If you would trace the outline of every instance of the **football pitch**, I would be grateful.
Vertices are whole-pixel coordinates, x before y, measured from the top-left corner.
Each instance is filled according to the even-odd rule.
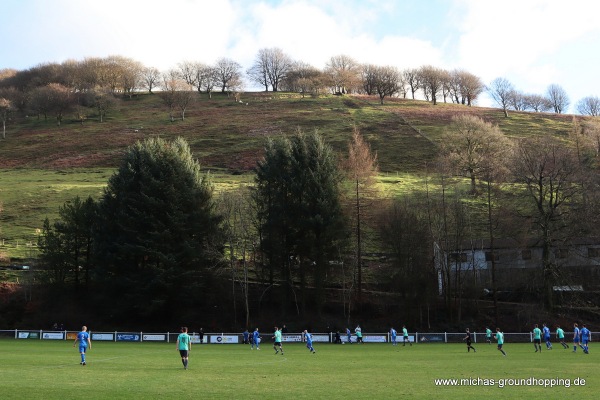
[[[131,343],[93,342],[87,356],[87,365],[81,367],[79,354],[70,341],[50,341],[2,339],[0,343],[0,398],[5,399],[207,399],[418,399],[422,398],[455,399],[509,398],[550,399],[573,397],[580,399],[597,399],[600,391],[600,347],[596,350],[592,342],[589,355],[564,349],[555,342],[553,350],[535,354],[532,344],[505,344],[506,358],[493,345],[475,343],[477,353],[468,353],[464,344],[418,344],[404,347],[389,344],[339,345],[315,343],[316,354],[311,354],[302,343],[284,343],[284,355],[275,355],[271,343],[262,343],[260,351],[250,349],[249,345],[235,344],[194,345],[190,354],[189,368],[185,371],[174,343]]]

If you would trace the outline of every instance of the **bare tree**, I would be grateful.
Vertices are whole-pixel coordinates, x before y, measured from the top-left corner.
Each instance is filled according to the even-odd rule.
[[[307,93],[318,93],[323,87],[323,75],[322,71],[315,67],[303,62],[295,62],[283,83],[284,90],[302,93],[303,97]]]
[[[566,92],[560,85],[555,84],[551,84],[547,90],[547,97],[555,113],[559,114],[564,112],[568,108],[570,101]]]
[[[525,111],[527,107],[528,103],[527,103],[525,95],[521,92],[516,90],[513,90],[510,94],[509,99],[509,103],[512,108],[516,111]]]
[[[161,76],[160,72],[157,68],[153,67],[147,67],[141,70],[141,79],[143,87],[147,88],[149,93],[153,93],[152,89],[156,87],[160,84]]]
[[[374,68],[375,75],[374,86],[375,91],[378,95],[382,105],[385,97],[391,97],[398,93],[400,87],[401,75],[399,71],[396,67],[388,66],[379,66]]]
[[[476,181],[484,169],[489,165],[491,160],[504,153],[504,149],[508,147],[508,140],[497,126],[488,123],[476,116],[465,114],[462,114],[452,117],[452,123],[444,134],[442,148],[442,153],[459,172],[469,177],[471,182],[471,192],[476,193]]]
[[[279,85],[285,80],[293,65],[292,59],[279,48],[267,48],[265,49],[260,49],[253,65],[247,72],[248,78],[264,87],[267,92],[270,86],[275,93],[279,90]]]
[[[408,69],[403,72],[404,79],[407,84],[410,88],[413,100],[415,99],[415,95],[416,91],[418,91],[421,86],[419,70],[414,68],[412,69]]]
[[[100,72],[104,62],[103,59],[95,57],[89,57],[80,62],[78,67],[76,71],[76,76],[74,77],[77,83],[76,86],[82,90],[91,90],[101,86],[100,77]]]
[[[2,88],[0,84],[0,98],[4,98],[10,101],[13,109],[22,112],[26,110],[29,93],[18,90],[14,87]]]
[[[479,179],[484,183],[485,199],[487,215],[487,226],[491,264],[491,287],[494,309],[494,317],[496,326],[499,318],[498,307],[497,263],[495,243],[500,222],[505,216],[500,203],[503,192],[503,186],[509,173],[508,161],[512,156],[512,142],[507,138],[503,136],[498,138],[499,142],[492,140],[483,143],[482,153],[489,155],[481,160],[479,167]]]
[[[191,87],[196,87],[198,81],[197,68],[197,63],[195,62],[185,61],[178,64],[178,70],[181,78]]]
[[[56,118],[57,124],[59,126],[61,125],[64,115],[72,108],[75,103],[75,99],[71,90],[63,85],[52,83],[48,85],[50,100],[50,109],[54,114]]]
[[[196,63],[195,67],[196,79],[196,86],[199,93],[203,90],[207,93],[209,98],[212,98],[212,93],[215,87],[219,83],[219,78],[217,69],[213,66],[208,65],[201,63]]]
[[[361,304],[362,298],[362,259],[364,220],[366,216],[375,191],[376,178],[378,172],[377,159],[377,155],[372,153],[369,145],[364,140],[358,128],[354,127],[352,139],[348,147],[348,158],[346,161],[346,169],[348,178],[352,185],[353,215],[355,229],[357,281],[358,303]]]
[[[550,110],[551,106],[547,98],[541,95],[537,94],[524,94],[525,109],[530,109],[536,112],[544,112]]]
[[[185,114],[188,108],[195,98],[194,93],[189,87],[183,87],[182,89],[176,92],[176,103],[180,111],[181,120],[183,121],[185,118]]]
[[[173,112],[177,104],[177,91],[181,89],[185,84],[180,79],[178,71],[171,69],[162,75],[162,79],[161,84],[162,90],[159,94],[165,104],[169,110],[169,117],[171,122],[174,122],[174,117]]]
[[[40,115],[44,115],[44,120],[47,120],[48,113],[50,112],[52,105],[52,97],[51,90],[47,85],[42,87],[37,87],[33,89],[29,92],[28,106],[29,110],[37,115],[39,121]]]
[[[141,87],[142,83],[142,73],[144,66],[140,62],[133,60],[129,59],[125,59],[122,63],[121,85],[125,94],[126,94],[131,98],[134,92]]]
[[[452,77],[451,73],[445,70],[441,70],[440,74],[441,82],[441,88],[442,96],[444,103],[448,103],[447,102],[448,97],[450,97],[450,101],[453,101],[451,93],[452,81]]]
[[[101,60],[100,64],[97,68],[98,74],[98,80],[101,87],[108,88],[112,93],[116,93],[120,87],[122,76],[122,62],[125,57],[117,56],[110,56]]]
[[[459,70],[454,72],[459,85],[461,96],[461,104],[465,104],[471,106],[476,101],[480,94],[484,91],[485,87],[481,79],[477,76],[467,71]]]
[[[439,294],[443,296],[444,302],[452,319],[461,320],[461,302],[463,295],[463,279],[465,272],[462,267],[464,250],[464,242],[469,229],[468,218],[468,213],[459,190],[454,189],[454,195],[450,195],[448,163],[442,158],[436,167],[439,178],[439,195],[430,192],[428,183],[426,184],[427,194],[427,217],[430,234],[434,243],[434,250],[438,255],[438,263],[437,267],[439,290]]]
[[[325,68],[325,73],[329,80],[330,88],[331,86],[333,92],[341,94],[352,93],[360,84],[360,64],[351,57],[346,55],[338,55],[330,58]]]
[[[508,107],[510,106],[510,102],[511,96],[514,91],[514,87],[507,79],[503,78],[495,78],[491,83],[488,88],[488,92],[492,98],[503,110],[505,117],[508,117]]]
[[[362,89],[367,95],[371,95],[375,94],[375,88],[376,84],[375,84],[377,77],[377,66],[373,64],[364,64],[361,69],[361,73]]]
[[[226,90],[231,90],[231,86],[240,85],[242,81],[241,72],[241,65],[233,60],[226,58],[221,58],[215,63],[216,74],[221,87],[221,92],[225,93]]]
[[[98,113],[99,118],[99,122],[104,122],[105,115],[112,109],[113,109],[116,103],[116,99],[113,94],[109,91],[105,90],[100,90],[93,93],[93,103]]]
[[[568,224],[564,223],[570,218],[569,214],[581,189],[577,176],[579,168],[575,158],[570,149],[561,142],[551,137],[543,137],[521,140],[516,147],[515,155],[510,164],[515,181],[524,186],[531,205],[533,220],[539,235],[539,241],[542,246],[542,261],[541,269],[543,284],[543,296],[544,302],[548,307],[552,308],[554,304],[553,295],[553,285],[560,284],[563,278],[561,269],[552,256],[552,248],[564,240],[561,233]]]
[[[577,103],[577,111],[583,115],[587,115],[595,117],[600,116],[600,97],[590,96],[582,99]]]
[[[450,97],[452,102],[458,104],[466,104],[466,99],[463,95],[461,88],[461,83],[460,74],[459,70],[454,70],[449,73],[448,79],[445,83],[445,90]]]
[[[437,105],[437,96],[442,89],[444,80],[444,70],[428,65],[420,68],[419,71],[421,86],[424,92],[426,99],[430,98],[433,105]]]
[[[10,113],[12,109],[12,103],[8,99],[0,97],[0,118],[2,121],[3,127],[2,138],[5,139],[6,137],[6,124],[9,118]]]

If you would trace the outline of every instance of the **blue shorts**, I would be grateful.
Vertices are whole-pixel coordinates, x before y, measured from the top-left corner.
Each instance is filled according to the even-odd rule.
[[[87,346],[81,345],[79,347],[79,352],[82,353],[86,353],[87,349]]]

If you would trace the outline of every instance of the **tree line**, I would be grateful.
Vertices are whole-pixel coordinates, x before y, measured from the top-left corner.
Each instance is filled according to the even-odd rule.
[[[349,136],[347,154],[336,154],[317,132],[298,132],[266,140],[263,158],[257,161],[254,184],[216,196],[207,175],[202,173],[185,140],[150,139],[131,146],[100,199],[74,199],[61,206],[57,221],[45,221],[40,243],[44,280],[51,287],[72,287],[86,291],[102,313],[111,313],[111,319],[124,321],[134,315],[145,321],[171,321],[173,308],[181,311],[179,317],[192,317],[211,304],[219,304],[240,325],[252,323],[267,309],[287,318],[334,312],[349,320],[356,313],[373,312],[374,293],[389,293],[410,320],[424,327],[426,312],[441,300],[443,313],[448,320],[460,321],[466,312],[475,312],[484,288],[490,291],[496,320],[499,312],[497,275],[503,273],[494,264],[494,240],[510,237],[524,246],[531,237],[543,247],[543,255],[534,274],[539,278],[527,283],[528,292],[551,310],[557,303],[552,287],[576,282],[554,255],[557,248],[567,248],[581,236],[599,237],[596,208],[600,205],[598,166],[600,126],[597,120],[575,121],[568,138],[544,137],[509,138],[497,127],[473,115],[457,115],[447,128],[437,161],[428,167],[426,190],[390,199],[376,189],[377,159],[357,128]],[[491,277],[478,282],[474,265],[468,270],[457,267],[460,260],[449,255],[468,250],[464,244],[477,238],[487,238],[491,244]],[[435,247],[448,255],[434,263]]]
[[[346,55],[337,55],[330,58],[322,70],[304,62],[293,59],[279,48],[264,48],[259,50],[252,65],[244,73],[242,65],[229,58],[220,58],[213,65],[197,61],[183,61],[167,71],[161,71],[124,56],[91,57],[80,60],[69,60],[62,63],[45,63],[20,71],[9,69],[0,70],[0,116],[3,122],[3,137],[11,111],[28,112],[46,118],[50,114],[55,117],[59,126],[66,113],[74,113],[76,120],[84,121],[88,113],[86,107],[95,109],[101,122],[113,105],[115,94],[130,96],[144,89],[151,93],[158,88],[173,121],[173,111],[178,109],[181,118],[185,119],[185,110],[192,100],[191,91],[207,93],[209,98],[214,90],[234,94],[243,91],[247,83],[261,87],[266,91],[288,91],[309,94],[329,93],[340,94],[356,93],[378,96],[382,105],[386,97],[414,98],[418,96],[435,104],[439,101],[470,105],[475,104],[482,93],[487,91],[508,117],[509,110],[564,113],[571,102],[561,85],[553,84],[548,87],[546,94],[525,94],[519,91],[505,78],[497,78],[486,86],[478,76],[463,69],[448,70],[429,65],[401,70],[396,67],[361,63]],[[600,100],[597,96],[588,96],[578,101],[576,108],[581,115],[599,116]]]

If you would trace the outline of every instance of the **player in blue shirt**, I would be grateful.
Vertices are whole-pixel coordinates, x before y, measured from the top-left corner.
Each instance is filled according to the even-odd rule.
[[[91,342],[89,333],[87,331],[87,327],[83,325],[82,331],[78,333],[76,338],[72,346],[75,347],[76,343],[79,342],[79,351],[81,355],[81,360],[80,364],[85,367],[86,361],[85,355],[88,348],[91,349]]]
[[[303,331],[306,343],[306,346],[314,355],[316,352],[313,347],[312,342],[312,335],[305,330]]]
[[[253,349],[255,345],[256,347],[257,348],[255,349],[260,350],[259,346],[260,342],[260,334],[258,329],[257,327],[253,333],[253,336],[251,342],[251,349]]]
[[[351,341],[352,335],[351,331],[348,327],[346,328],[347,342],[350,344],[352,344],[352,339]]]
[[[543,338],[546,344],[547,350],[551,350],[552,348],[551,339],[551,335],[550,330],[544,322],[542,332],[543,330]]]
[[[580,331],[580,346],[583,350],[585,354],[589,354],[589,351],[588,344],[591,337],[591,333],[584,323]]]
[[[575,353],[580,342],[580,331],[576,322],[574,325],[573,350]]]
[[[390,331],[392,345],[397,345],[397,331],[392,327]]]

